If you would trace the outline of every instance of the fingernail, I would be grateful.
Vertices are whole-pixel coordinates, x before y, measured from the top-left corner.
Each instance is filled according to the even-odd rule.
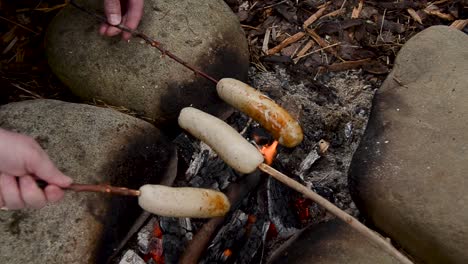
[[[65,179],[64,177],[63,184],[63,185],[67,186],[71,184],[73,181],[70,177],[66,177]]]
[[[116,14],[110,14],[109,17],[109,23],[112,25],[116,25],[120,24],[121,20],[121,16]]]

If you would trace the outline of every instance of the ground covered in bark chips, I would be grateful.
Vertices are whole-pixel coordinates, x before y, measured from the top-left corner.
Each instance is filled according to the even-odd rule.
[[[283,0],[260,1],[226,0],[239,19],[246,34],[251,54],[250,84],[268,95],[300,119],[305,135],[304,142],[296,148],[290,149],[279,147],[278,154],[272,166],[304,183],[349,213],[360,216],[348,193],[346,175],[352,155],[364,131],[371,105],[372,96],[391,69],[396,55],[403,44],[415,34],[432,25],[450,25],[468,33],[468,1],[345,1]],[[65,101],[80,102],[50,71],[45,57],[43,43],[45,29],[54,15],[67,4],[63,1],[0,1],[1,59],[0,92],[0,104],[17,101],[41,98],[59,99]],[[220,250],[223,254],[221,259],[226,261],[232,256],[253,254],[252,258],[244,262],[264,261],[287,236],[288,232],[325,219],[328,215],[299,196],[291,193],[292,200],[276,206],[288,206],[298,225],[292,227],[281,226],[285,221],[272,219],[285,215],[272,216],[268,219],[253,218],[257,214],[247,207],[235,213],[233,225],[241,224],[268,236],[268,243],[264,244],[261,253],[239,251],[214,241],[209,250]],[[264,143],[269,141],[268,136],[244,115],[235,112],[228,121],[249,139],[262,138]],[[227,187],[224,182],[196,183],[198,170],[188,179],[179,179],[178,184],[188,183],[223,189]],[[275,199],[275,192],[288,192],[286,187],[267,187],[276,184],[270,180],[263,181],[267,199]],[[197,146],[186,153],[187,167],[195,155],[211,155],[203,147]],[[179,225],[166,219],[158,224],[166,228]],[[215,161],[210,169],[224,171],[234,177]],[[263,203],[263,199],[249,197],[249,204]],[[108,106],[129,114],[133,112],[118,106]],[[219,239],[233,231],[226,227]],[[205,262],[216,261],[209,255],[205,255]],[[100,102],[87,102],[98,105],[107,106]],[[203,224],[194,222],[195,229]],[[181,146],[185,139],[179,138]]]

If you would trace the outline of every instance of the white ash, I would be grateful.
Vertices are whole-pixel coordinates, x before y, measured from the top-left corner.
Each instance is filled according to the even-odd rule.
[[[309,152],[309,153],[303,160],[300,164],[299,166],[299,170],[295,171],[295,173],[300,179],[304,181],[304,175],[311,167],[320,157],[319,153],[317,152],[316,148],[313,148],[313,150]]]
[[[151,239],[155,223],[159,220],[155,217],[152,217],[146,225],[138,232],[137,237],[137,242],[140,253],[141,251],[144,255],[148,253],[150,240]]]
[[[128,249],[120,261],[119,264],[146,264],[145,261],[132,250],[130,249],[129,251]]]
[[[189,180],[198,173],[204,162],[208,157],[216,157],[217,155],[208,145],[201,141],[200,142],[200,151],[194,154],[192,158],[192,160],[189,167],[186,171],[186,179]]]

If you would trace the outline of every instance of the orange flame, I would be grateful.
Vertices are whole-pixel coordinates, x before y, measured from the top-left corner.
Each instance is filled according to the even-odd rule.
[[[266,145],[262,146],[261,150],[260,150],[264,157],[265,161],[265,162],[267,165],[271,165],[277,153],[278,140],[277,142],[276,140],[270,145]]]

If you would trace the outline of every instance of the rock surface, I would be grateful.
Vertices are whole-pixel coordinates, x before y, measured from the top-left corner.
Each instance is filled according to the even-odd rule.
[[[401,50],[396,59],[395,67],[375,96],[373,108],[365,135],[353,158],[349,176],[353,196],[359,208],[377,227],[385,232],[411,254],[427,263],[468,263],[468,182],[467,178],[468,164],[466,160],[468,153],[468,86],[468,35],[449,27],[437,26],[425,30],[412,38]]]
[[[334,219],[327,222],[311,226],[304,231],[284,250],[276,256],[272,263],[282,263],[307,264],[311,263],[318,264],[335,264],[339,263],[358,264],[395,264],[400,263],[395,259],[370,242],[363,236],[338,219]]]
[[[138,189],[142,183],[156,183],[160,181],[174,152],[174,148],[154,126],[132,117],[107,109],[87,105],[73,104],[52,100],[34,100],[0,106],[0,127],[30,135],[38,141],[58,167],[78,183],[106,183]],[[141,212],[136,199],[132,197],[113,197],[102,194],[67,192],[63,202],[49,205],[41,210],[8,211],[0,213],[0,262],[12,264],[38,263],[105,263],[104,259],[120,241]]]
[[[217,96],[214,84],[193,73],[166,56],[162,56],[158,50],[143,43],[141,39],[132,39],[130,43],[121,41],[120,37],[106,38],[98,34],[99,23],[92,17],[71,6],[61,11],[49,26],[46,42],[49,64],[56,75],[76,94],[86,100],[99,99],[109,104],[128,108],[153,119],[159,123],[176,119],[180,108],[191,105],[219,115],[227,109]],[[189,63],[218,78],[231,77],[243,80],[247,78],[249,59],[247,43],[237,18],[222,0],[205,1],[189,0],[147,0],[145,4],[144,16],[138,29],[162,43],[164,47]],[[83,0],[85,6],[101,9],[102,1]]]

